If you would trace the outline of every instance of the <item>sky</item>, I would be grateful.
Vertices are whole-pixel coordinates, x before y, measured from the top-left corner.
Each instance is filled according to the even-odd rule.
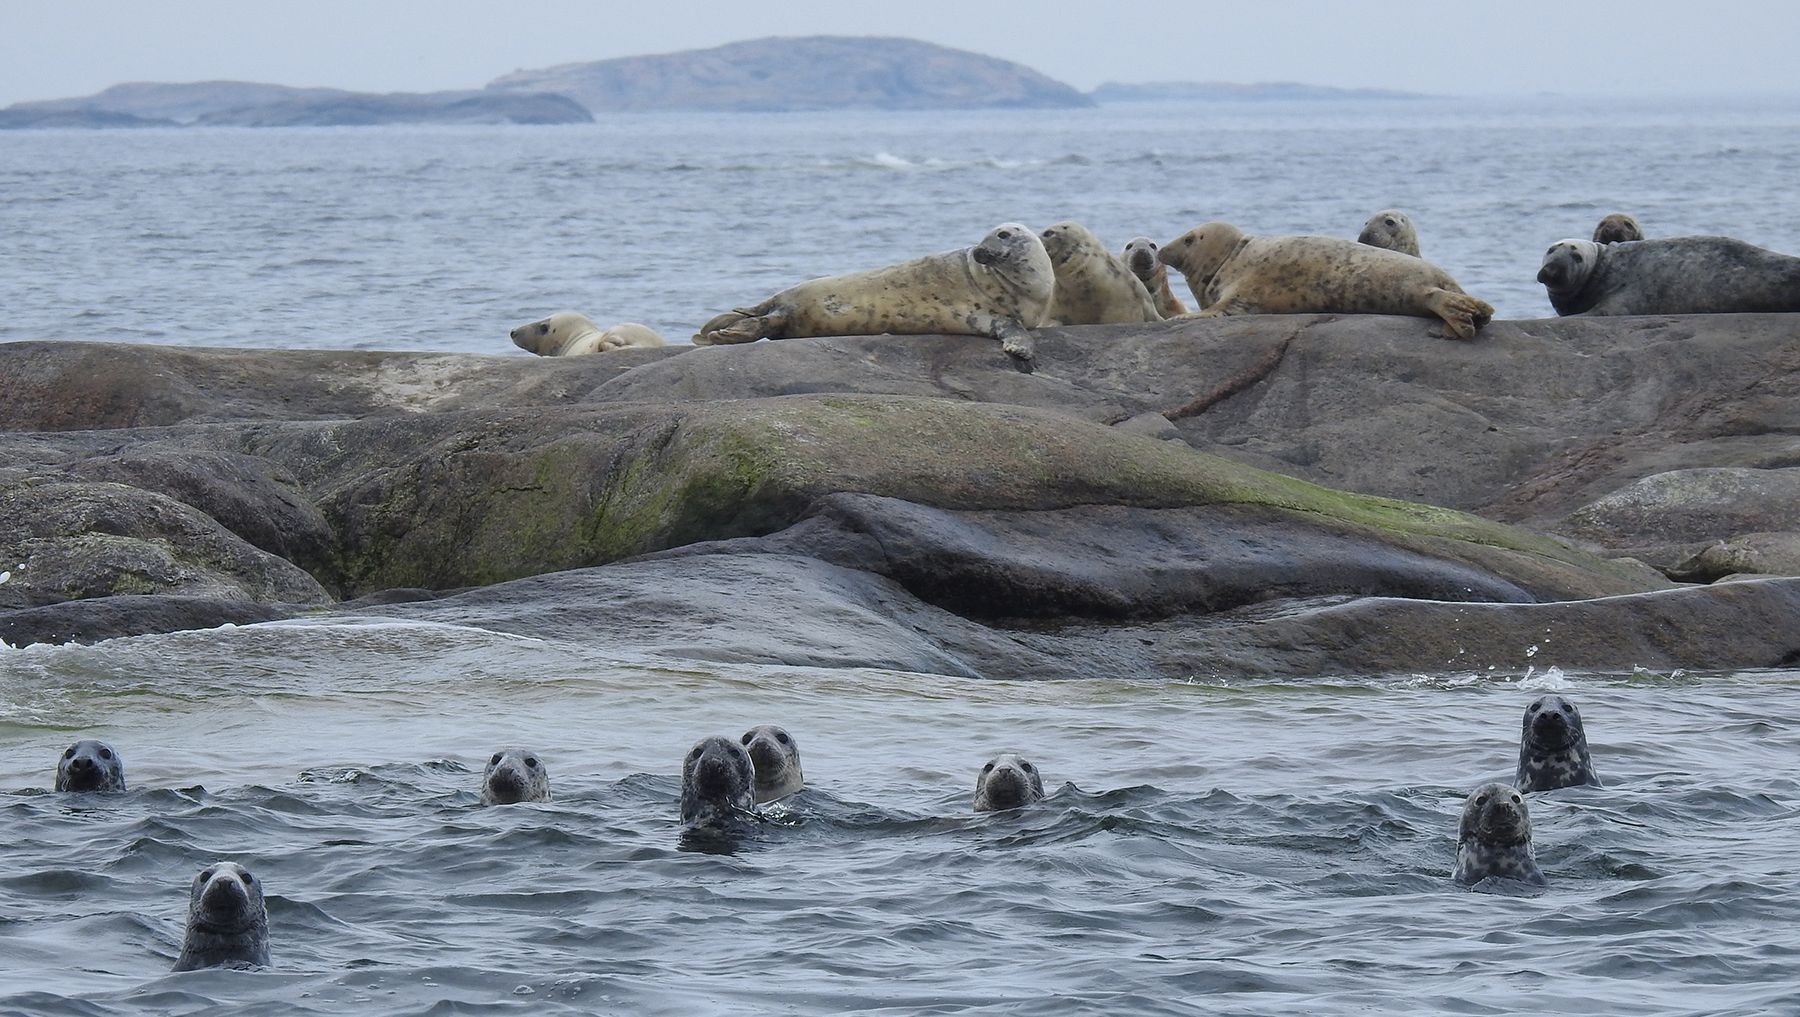
[[[120,82],[230,79],[372,91],[427,91],[476,87],[516,69],[697,48],[770,35],[901,35],[1004,57],[1086,90],[1105,81],[1283,81],[1467,95],[1538,93],[1629,95],[1800,94],[1800,3],[1795,0],[1511,0],[1181,0],[1005,0],[894,0],[890,2],[701,0],[480,2],[463,0],[0,0],[0,103],[86,95]]]

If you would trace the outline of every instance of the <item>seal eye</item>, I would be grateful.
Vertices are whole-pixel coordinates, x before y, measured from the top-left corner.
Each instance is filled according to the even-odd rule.
[[[99,752],[102,759],[110,761],[113,757],[112,751],[108,748],[102,747]]]
[[[255,877],[248,871],[246,870],[241,872],[241,881],[247,886],[255,882]]]
[[[696,747],[689,753],[688,760],[698,760],[701,755],[701,748]]]
[[[71,745],[63,754],[63,759],[72,759],[75,754],[75,748]]]
[[[538,768],[538,760],[534,757],[527,756],[524,761],[527,767],[533,769]]]
[[[984,764],[982,770],[983,774],[991,772],[994,768],[994,764],[991,762]]]
[[[209,881],[214,875],[216,870],[212,868],[207,868],[200,873],[199,878],[203,881]]]
[[[549,330],[549,325],[546,323],[540,323],[538,326],[538,332],[541,336],[547,334]]]
[[[1578,252],[1573,254],[1573,261],[1577,264],[1581,264],[1583,261],[1583,255]]]
[[[1036,772],[1034,767],[1029,761],[1022,761],[1022,767],[1025,772],[1030,773]]]
[[[1485,806],[1489,801],[1489,795],[1484,794],[1477,797],[1476,802],[1477,806]]]
[[[1191,237],[1185,237],[1182,242],[1184,246],[1191,246],[1195,238]]]
[[[999,239],[1010,239],[1012,235],[1011,231],[1003,230],[998,233],[997,235]]]
[[[789,744],[791,740],[789,736],[784,732],[777,732],[776,737],[778,742],[784,745]]]
[[[498,765],[501,761],[502,757],[502,753],[495,753],[491,758],[488,765]]]
[[[1397,227],[1397,221],[1391,217],[1384,218],[1385,225],[1389,227]]]

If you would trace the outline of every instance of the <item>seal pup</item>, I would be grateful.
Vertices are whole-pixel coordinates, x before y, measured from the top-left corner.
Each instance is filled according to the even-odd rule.
[[[1163,321],[1163,317],[1142,280],[1117,256],[1112,254],[1090,230],[1074,221],[1062,221],[1044,229],[1040,236],[1053,268],[1055,280],[1054,294],[1044,324],[1067,325]]]
[[[755,802],[765,803],[790,795],[803,789],[804,780],[797,743],[787,731],[776,725],[759,725],[746,732],[740,740],[752,761],[755,777]]]
[[[1128,268],[1147,288],[1164,319],[1187,313],[1188,308],[1174,293],[1169,281],[1167,268],[1156,258],[1160,246],[1147,236],[1138,236],[1127,242],[1122,252],[1122,256]]]
[[[1601,783],[1594,771],[1581,717],[1576,706],[1558,695],[1544,695],[1532,702],[1524,712],[1517,772],[1515,784],[1522,792],[1538,791],[1587,784],[1597,786]]]
[[[60,792],[98,791],[103,792],[115,792],[127,790],[121,758],[106,742],[84,738],[64,750],[58,761],[54,789]]]
[[[181,950],[173,969],[178,972],[206,968],[246,968],[269,965],[268,922],[261,883],[242,865],[220,861],[200,871],[192,881],[186,929]]]
[[[549,801],[548,771],[536,754],[523,749],[514,748],[496,751],[482,770],[481,801],[488,805]]]
[[[975,811],[995,811],[1012,809],[1041,800],[1045,796],[1041,776],[1033,764],[1016,753],[1003,753],[985,763],[977,777],[973,804]]]
[[[1034,357],[1034,343],[1027,330],[1042,325],[1054,294],[1055,274],[1041,240],[1025,226],[1007,222],[992,229],[974,246],[929,255],[886,267],[815,279],[787,288],[750,307],[736,309],[713,317],[693,336],[695,345],[747,343],[754,340],[842,335],[909,334],[969,334],[999,339],[1005,352],[1026,362]]]
[[[1467,340],[1492,319],[1493,307],[1465,293],[1448,273],[1425,260],[1335,237],[1315,236],[1250,237],[1228,222],[1210,222],[1194,228],[1160,248],[1159,259],[1183,274],[1202,308],[1187,317],[1247,314],[1317,313],[1390,314],[1440,318],[1449,334]]]
[[[1579,239],[1560,240],[1547,250],[1537,277],[1558,315],[1622,315],[1800,311],[1800,259],[1723,236],[1690,236],[1651,239],[1606,245]]]
[[[663,337],[648,326],[634,322],[623,322],[601,329],[589,318],[575,311],[560,311],[541,319],[515,327],[509,334],[515,345],[529,352],[546,357],[579,355],[633,348],[654,348],[668,345]]]
[[[709,736],[696,743],[684,759],[681,795],[681,817],[684,825],[690,827],[728,827],[741,818],[756,816],[756,770],[749,753],[740,742],[720,736]]]
[[[1416,230],[1409,216],[1404,212],[1397,209],[1385,209],[1374,214],[1365,222],[1357,239],[1359,243],[1417,257],[1421,256]]]
[[[1471,885],[1491,877],[1506,878],[1537,886],[1548,885],[1536,862],[1531,841],[1532,830],[1526,803],[1518,789],[1496,782],[1478,787],[1466,801],[1459,824],[1457,855],[1453,878],[1460,885]]]
[[[1617,243],[1644,240],[1645,236],[1638,223],[1632,216],[1622,213],[1612,213],[1603,217],[1596,226],[1592,238],[1593,242],[1604,245]]]

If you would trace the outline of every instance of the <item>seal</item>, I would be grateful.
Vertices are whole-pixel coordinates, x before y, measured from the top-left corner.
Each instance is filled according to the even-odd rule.
[[[173,969],[178,972],[207,968],[248,968],[269,965],[268,923],[261,883],[243,866],[222,860],[200,871],[192,881],[186,929],[181,950]]]
[[[560,311],[545,318],[516,327],[509,333],[514,344],[527,351],[542,356],[570,356],[632,348],[654,348],[668,345],[663,337],[648,326],[633,322],[617,323],[603,330],[589,318],[575,311]]]
[[[1168,270],[1156,257],[1160,246],[1149,237],[1139,235],[1126,243],[1122,256],[1128,268],[1145,286],[1163,317],[1168,318],[1187,313],[1187,307],[1174,293],[1169,283]]]
[[[1578,239],[1559,240],[1546,251],[1538,276],[1559,316],[1586,316],[1800,311],[1800,258],[1774,252],[1736,239],[1717,235],[1660,238],[1606,245]]]
[[[1465,293],[1448,273],[1424,260],[1335,237],[1313,236],[1251,237],[1229,223],[1211,222],[1194,228],[1160,248],[1159,259],[1182,273],[1203,308],[1189,317],[1265,313],[1353,313],[1406,315],[1441,318],[1449,335],[1468,340],[1493,317],[1491,305]]]
[[[65,749],[58,761],[54,788],[60,792],[73,792],[88,791],[115,792],[127,790],[121,757],[106,743],[98,740],[86,739],[77,742]]]
[[[738,819],[755,815],[756,771],[749,753],[739,742],[720,736],[711,736],[698,741],[684,759],[681,799],[681,819],[685,826],[728,826]]]
[[[744,343],[761,339],[880,334],[969,334],[999,339],[1006,353],[1025,361],[1033,359],[1035,346],[1027,330],[1042,324],[1054,295],[1055,274],[1041,241],[1031,230],[1015,222],[994,227],[974,246],[926,256],[886,267],[811,280],[774,294],[758,304],[717,315],[701,327],[692,340],[698,345]]]
[[[1591,241],[1604,245],[1616,243],[1644,240],[1645,236],[1636,220],[1632,216],[1622,213],[1612,213],[1603,217],[1596,226]]]
[[[1505,878],[1539,886],[1548,884],[1536,862],[1531,841],[1532,831],[1527,807],[1519,790],[1497,782],[1480,786],[1467,798],[1459,824],[1457,854],[1453,877],[1458,884],[1471,885],[1491,877]]]
[[[1580,714],[1576,706],[1558,695],[1544,695],[1532,702],[1524,711],[1517,773],[1515,783],[1521,791],[1530,792],[1587,784],[1597,786],[1601,784],[1593,769],[1590,752]]]
[[[1416,230],[1410,218],[1405,212],[1395,209],[1385,209],[1374,214],[1365,222],[1357,239],[1358,243],[1389,250],[1416,257],[1421,257]]]
[[[548,771],[536,754],[523,749],[511,748],[495,752],[484,767],[481,789],[482,803],[489,805],[549,801]]]
[[[797,743],[787,731],[775,725],[761,725],[748,730],[740,740],[752,761],[755,777],[755,802],[765,803],[790,795],[803,789],[804,780]]]
[[[984,764],[977,778],[973,805],[976,811],[995,811],[1013,809],[1043,799],[1044,793],[1041,776],[1032,763],[1015,753],[1002,753]]]
[[[1145,285],[1120,257],[1111,253],[1092,232],[1077,222],[1063,221],[1044,229],[1040,236],[1053,268],[1055,280],[1054,295],[1043,324],[1068,325],[1160,321],[1164,319]]]

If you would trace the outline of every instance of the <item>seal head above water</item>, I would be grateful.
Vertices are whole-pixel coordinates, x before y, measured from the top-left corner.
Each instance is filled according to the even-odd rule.
[[[684,759],[681,793],[681,816],[683,824],[689,826],[727,826],[756,812],[756,771],[749,752],[737,741],[719,736],[709,736],[696,743]]]
[[[1453,877],[1458,884],[1471,885],[1491,877],[1509,879],[1532,885],[1546,885],[1547,881],[1536,863],[1532,843],[1532,828],[1525,800],[1517,789],[1497,782],[1480,786],[1467,799],[1459,824],[1457,854]]]
[[[204,968],[245,968],[269,965],[269,929],[261,883],[241,865],[221,861],[202,870],[192,881],[186,930],[180,954],[173,970],[186,971]]]
[[[127,790],[121,757],[106,743],[98,740],[87,739],[76,742],[65,750],[58,761],[55,783],[55,791],[77,792],[84,791],[114,792]]]
[[[1045,794],[1040,773],[1032,763],[1016,753],[1002,753],[984,764],[977,778],[973,803],[975,811],[996,811],[1012,809],[1041,800]]]
[[[1558,695],[1544,695],[1532,702],[1524,712],[1515,785],[1522,791],[1531,792],[1586,784],[1598,786],[1600,782],[1595,774],[1581,716],[1575,705]]]
[[[785,729],[772,725],[760,725],[749,730],[739,739],[753,763],[755,778],[755,799],[757,803],[766,803],[798,792],[805,786],[797,742]]]
[[[484,767],[480,794],[484,804],[515,804],[523,802],[542,802],[550,800],[547,769],[538,755],[525,749],[513,748],[495,752]]]
[[[1365,222],[1357,239],[1359,243],[1417,257],[1421,256],[1416,230],[1409,216],[1404,212],[1397,209],[1385,209],[1374,214]]]
[[[1593,242],[1604,245],[1643,240],[1645,236],[1640,226],[1632,216],[1622,213],[1611,213],[1602,218],[1596,226],[1592,238]]]

